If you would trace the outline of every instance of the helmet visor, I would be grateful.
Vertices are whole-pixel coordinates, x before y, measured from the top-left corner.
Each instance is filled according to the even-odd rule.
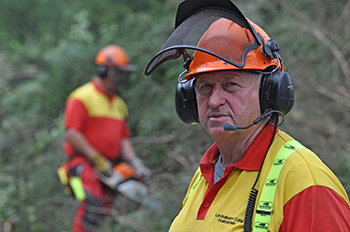
[[[182,54],[186,65],[186,61],[190,61],[196,51],[201,51],[224,61],[239,68],[244,68],[247,54],[252,50],[259,48],[261,44],[254,30],[247,20],[241,16],[223,10],[213,9],[207,9],[198,12],[190,16],[177,27],[159,52],[155,55],[146,68],[145,74],[148,75],[155,69],[166,61],[179,58]]]

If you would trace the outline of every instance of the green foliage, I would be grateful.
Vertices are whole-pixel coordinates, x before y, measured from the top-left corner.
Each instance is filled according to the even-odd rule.
[[[84,44],[79,43],[63,42],[54,49],[49,51],[45,55],[46,59],[50,65],[48,68],[48,74],[42,82],[43,88],[47,97],[44,102],[43,110],[47,113],[53,113],[54,115],[63,110],[65,101],[69,93],[75,88],[83,83],[88,82],[90,79],[89,73],[94,73],[94,67],[92,58],[93,54],[90,49],[84,49]]]
[[[14,177],[13,177],[9,175],[2,174],[0,177],[0,210],[0,219],[1,221],[5,220],[9,220],[15,216],[15,212],[14,208],[20,204],[19,199],[14,199],[15,195],[17,192],[17,188],[16,183]]]
[[[94,57],[99,49],[108,44],[118,44],[125,48],[129,55],[130,61],[139,67],[132,75],[129,86],[118,91],[128,105],[130,115],[129,122],[136,151],[155,174],[150,186],[150,197],[158,203],[157,207],[146,208],[135,204],[130,210],[132,203],[121,197],[117,199],[112,216],[103,226],[102,231],[166,231],[180,208],[186,189],[202,155],[212,142],[202,127],[185,125],[177,118],[174,105],[174,98],[177,79],[182,70],[182,59],[164,64],[148,77],[144,76],[145,67],[166,41],[173,29],[176,10],[180,0],[118,0],[84,1],[0,0],[0,105],[0,232],[5,225],[15,231],[69,231],[78,203],[64,192],[55,171],[65,159],[63,152],[64,132],[62,125],[65,100],[72,90],[91,79],[95,73]],[[315,0],[271,1],[261,1],[249,2],[237,0],[237,4],[245,15],[264,28],[271,37],[277,40],[281,48],[281,55],[289,65],[296,91],[296,104],[282,128],[291,134],[317,153],[339,176],[347,191],[350,192],[349,165],[348,130],[349,106],[326,92],[320,92],[319,86],[333,91],[341,86],[346,94],[350,87],[350,77],[344,73],[344,62],[349,67],[349,18],[344,8],[348,1]],[[313,29],[317,29],[325,37],[320,37]],[[342,64],[337,56],[341,55],[344,59]]]
[[[338,177],[340,181],[343,185],[347,192],[350,193],[350,181],[348,175],[348,174],[350,171],[350,154],[345,154],[342,158],[338,153],[338,160],[340,161],[339,164],[340,164],[338,170],[337,168]]]
[[[63,1],[58,2],[52,1],[30,0],[18,0],[14,1],[2,0],[0,2],[1,7],[0,10],[0,30],[5,33],[0,38],[2,49],[6,48],[7,49],[16,50],[15,44],[25,44],[32,41],[40,42],[37,45],[41,43],[50,44],[56,43],[68,26],[67,21],[63,21],[62,14],[63,9],[68,3]]]

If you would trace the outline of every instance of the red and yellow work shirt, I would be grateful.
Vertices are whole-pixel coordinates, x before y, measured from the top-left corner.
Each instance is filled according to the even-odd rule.
[[[119,96],[112,94],[113,95],[108,94],[98,87],[96,83],[93,80],[74,90],[68,97],[66,104],[64,124],[66,129],[71,128],[75,129],[83,133],[83,134],[90,144],[104,156],[110,160],[114,160],[118,158],[120,154],[120,143],[123,138],[129,137],[130,133],[127,121],[128,112],[126,104]],[[75,153],[75,149],[70,142],[66,141],[64,147],[66,154],[70,157]]]
[[[267,125],[250,146],[238,162],[225,168],[224,176],[213,185],[213,171],[219,152],[216,143],[205,153],[188,189],[182,209],[174,220],[169,231],[174,232],[183,232],[187,231],[196,232],[216,231],[225,232],[243,232],[246,208],[251,189],[254,183],[273,134],[273,126]],[[350,231],[350,215],[349,200],[346,192],[337,178],[322,162],[315,154],[307,149],[294,152],[288,157],[281,171],[277,186],[272,217],[267,231],[276,232],[309,232]],[[278,131],[266,157],[260,177],[255,188],[259,190],[255,206],[256,209],[263,186],[276,155],[280,148],[287,142],[294,139],[282,131]],[[254,222],[255,210],[254,211],[252,222]]]

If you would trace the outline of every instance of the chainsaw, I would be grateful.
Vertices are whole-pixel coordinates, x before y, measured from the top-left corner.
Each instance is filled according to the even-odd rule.
[[[125,162],[121,162],[113,167],[113,172],[112,176],[108,177],[97,171],[100,181],[110,188],[120,193],[126,197],[138,203],[142,203],[143,198],[148,195],[148,188],[144,182],[144,178],[137,175],[136,170]]]

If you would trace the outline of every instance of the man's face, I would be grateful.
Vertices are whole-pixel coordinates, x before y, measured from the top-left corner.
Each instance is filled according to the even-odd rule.
[[[256,118],[261,116],[259,98],[259,88],[261,75],[255,75],[250,73],[239,71],[220,71],[218,72],[206,73],[198,76],[196,86],[196,93],[198,104],[198,112],[200,121],[209,134],[213,139],[229,135],[234,132],[226,132],[223,128],[224,124],[227,123],[240,127],[249,126]],[[244,136],[244,133],[249,133],[248,130],[238,130],[237,132]]]
[[[127,72],[123,71],[117,67],[114,68],[109,70],[109,75],[108,77],[111,84],[115,87],[121,86],[122,85],[126,86],[127,85],[129,80],[129,76],[130,72]]]

